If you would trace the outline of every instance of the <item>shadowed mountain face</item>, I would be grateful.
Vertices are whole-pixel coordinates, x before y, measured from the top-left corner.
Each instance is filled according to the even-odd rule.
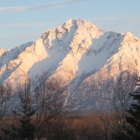
[[[47,72],[50,78],[55,77],[59,78],[65,81],[65,85],[70,85],[70,91],[69,96],[73,96],[76,94],[85,95],[91,91],[93,95],[97,95],[100,97],[111,96],[112,90],[112,84],[116,83],[121,74],[125,74],[129,72],[132,76],[140,70],[140,40],[128,32],[127,34],[112,32],[113,31],[108,32],[100,29],[96,26],[89,22],[79,19],[70,19],[62,25],[57,28],[53,28],[44,32],[41,37],[35,43],[33,42],[27,43],[11,50],[7,51],[0,49],[0,79],[1,83],[11,82],[13,86],[17,83],[24,83],[29,76],[33,80],[37,79],[43,72]]]

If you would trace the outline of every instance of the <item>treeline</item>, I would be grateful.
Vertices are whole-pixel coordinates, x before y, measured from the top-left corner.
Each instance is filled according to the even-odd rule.
[[[90,110],[89,112],[83,111],[83,106],[85,101],[83,99],[83,104],[78,105],[78,102],[69,99],[64,87],[61,86],[60,81],[53,79],[47,81],[43,80],[33,89],[33,88],[29,79],[23,86],[17,86],[15,95],[18,97],[16,98],[12,96],[12,89],[9,85],[1,86],[0,89],[0,140],[139,140],[140,138],[140,79],[137,80],[136,85],[129,84],[129,78],[124,80],[122,77],[120,77],[117,84],[114,88],[114,92],[112,97],[110,100],[110,110],[102,112],[97,112]]]

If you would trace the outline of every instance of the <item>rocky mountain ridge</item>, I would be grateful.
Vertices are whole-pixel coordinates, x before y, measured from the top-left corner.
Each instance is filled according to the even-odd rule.
[[[86,93],[88,91],[83,91],[83,85],[86,85],[86,90],[89,87],[94,87],[94,91],[100,91],[101,94],[105,88],[110,86],[111,81],[116,82],[118,78],[122,72],[130,71],[131,74],[136,73],[140,70],[140,39],[139,39],[129,32],[125,34],[111,31],[105,31],[100,29],[96,26],[89,22],[81,19],[70,19],[62,25],[57,28],[53,28],[44,32],[40,38],[35,42],[30,42],[13,49],[6,51],[0,48],[0,80],[2,84],[7,82],[14,83],[18,83],[26,81],[27,78],[36,79],[44,72],[49,73],[49,77],[58,77],[64,80],[66,85],[70,85],[70,95],[74,95],[77,91],[81,93],[81,90]]]

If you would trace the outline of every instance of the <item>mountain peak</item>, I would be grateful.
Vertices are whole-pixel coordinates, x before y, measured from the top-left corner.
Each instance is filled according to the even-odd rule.
[[[77,19],[73,18],[75,19],[70,19],[57,28],[51,28],[51,29],[44,32],[41,37],[43,40],[43,44],[48,48],[50,48],[55,45],[52,44],[55,43],[57,41],[58,44],[55,46],[64,46],[64,48],[68,48],[73,50],[73,52],[77,52],[78,48],[78,45],[81,44],[79,47],[84,46],[81,48],[86,49],[88,48],[86,47],[91,44],[92,44],[91,39],[94,38],[98,38],[104,31],[99,29],[99,28],[91,23],[91,22],[83,20],[84,19]],[[87,45],[85,44],[89,44]],[[66,44],[68,45],[65,45]]]
[[[131,32],[127,32],[125,35],[125,36],[130,37],[134,37],[134,36]]]
[[[124,37],[123,43],[124,42],[128,43],[129,42],[133,43],[138,41],[140,40],[131,33],[132,32],[127,32]]]
[[[88,26],[93,28],[96,29],[100,29],[95,25],[90,22],[91,21],[86,21],[82,19],[70,18],[70,19],[66,21],[63,25],[63,26],[72,24],[78,26],[83,26],[88,27]]]

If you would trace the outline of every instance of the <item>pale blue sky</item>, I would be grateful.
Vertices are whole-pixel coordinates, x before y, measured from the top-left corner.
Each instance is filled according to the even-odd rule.
[[[9,49],[27,42],[32,41],[36,41],[41,35],[44,31],[53,27],[57,27],[62,24],[70,18],[75,18],[79,19],[80,18],[91,22],[100,28],[108,31],[127,32],[129,31],[139,38],[140,38],[140,0],[26,0],[22,1],[18,0],[0,0],[0,48]]]

